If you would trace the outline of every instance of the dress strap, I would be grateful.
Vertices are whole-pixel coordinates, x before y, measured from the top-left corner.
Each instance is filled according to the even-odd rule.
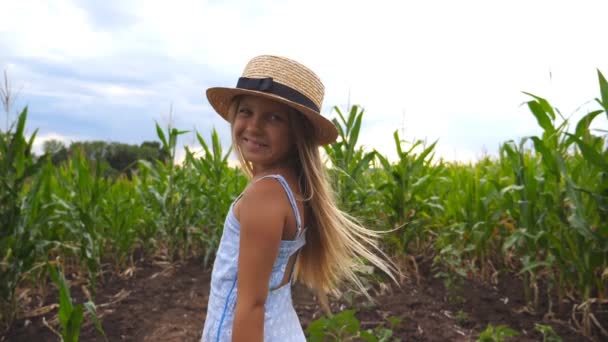
[[[299,212],[294,195],[287,182],[282,175],[276,174],[268,175],[261,177],[254,182],[257,182],[266,178],[273,178],[279,181],[286,193],[295,215],[297,232],[296,231],[296,236],[299,236],[301,232],[301,218]]]

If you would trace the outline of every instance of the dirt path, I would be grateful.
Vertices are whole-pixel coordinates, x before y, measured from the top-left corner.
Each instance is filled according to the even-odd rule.
[[[190,260],[180,265],[149,262],[141,263],[130,278],[124,279],[115,277],[104,279],[97,300],[105,331],[109,341],[200,341],[208,296],[210,275],[201,268],[198,261]],[[542,315],[533,315],[524,312],[517,313],[523,304],[515,289],[508,290],[515,285],[504,283],[505,288],[491,289],[469,284],[463,288],[459,304],[447,304],[446,293],[441,282],[431,277],[425,277],[418,286],[414,280],[406,280],[398,290],[376,295],[377,305],[360,309],[358,315],[363,327],[368,328],[386,321],[386,317],[401,317],[401,323],[394,330],[394,335],[404,341],[474,341],[480,332],[490,323],[494,325],[505,324],[522,333],[515,341],[542,341],[542,335],[534,330],[534,323],[542,321]],[[20,320],[8,335],[0,337],[0,341],[54,341],[59,340],[43,325],[42,316],[27,320]],[[307,326],[314,319],[319,317],[321,311],[312,295],[304,288],[298,286],[294,290],[294,301],[303,326]],[[565,341],[587,341],[562,324],[543,322],[551,325]],[[103,341],[91,324],[87,324],[81,336],[81,341]],[[350,307],[345,300],[331,305],[334,311]],[[56,313],[56,309],[45,316],[47,320],[52,320]],[[49,298],[46,304],[53,303],[54,298]],[[80,295],[77,291],[73,291],[76,298]],[[358,298],[355,303],[364,302]]]

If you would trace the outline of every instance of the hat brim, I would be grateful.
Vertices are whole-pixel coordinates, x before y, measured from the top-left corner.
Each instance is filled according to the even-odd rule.
[[[284,104],[295,109],[304,115],[312,124],[315,130],[315,134],[316,142],[320,145],[325,145],[336,141],[338,134],[337,129],[333,122],[327,119],[317,112],[307,107],[286,99],[277,95],[272,94],[260,91],[236,88],[218,87],[207,88],[206,94],[208,101],[217,113],[227,121],[229,121],[228,113],[230,105],[235,96],[244,95],[250,95],[264,97]]]

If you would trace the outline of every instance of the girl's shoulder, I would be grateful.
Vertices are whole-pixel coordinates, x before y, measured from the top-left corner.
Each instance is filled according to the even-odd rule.
[[[250,199],[265,200],[272,201],[281,200],[285,195],[285,191],[282,185],[278,179],[274,177],[265,177],[260,179],[253,181],[247,188],[243,194],[243,197],[249,197]]]
[[[278,215],[285,216],[287,205],[285,199],[285,190],[279,181],[270,176],[253,182],[245,189],[235,206],[235,214],[239,220],[241,215],[244,212],[252,214],[264,212],[264,216],[269,215]]]

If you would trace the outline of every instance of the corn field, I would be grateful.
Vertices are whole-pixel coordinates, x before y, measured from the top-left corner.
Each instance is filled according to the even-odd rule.
[[[573,325],[586,336],[608,328],[607,322],[598,322],[593,311],[608,302],[608,131],[590,129],[595,118],[608,115],[608,82],[598,70],[600,96],[594,102],[595,108],[576,122],[570,122],[544,98],[529,94],[528,108],[542,130],[542,134],[504,142],[497,157],[489,157],[467,164],[437,160],[434,154],[437,142],[426,144],[422,141],[406,142],[395,130],[393,137],[398,159],[393,162],[379,152],[357,147],[364,113],[358,105],[345,109],[335,108],[335,122],[340,134],[339,141],[324,148],[339,206],[372,228],[385,232],[381,247],[391,256],[399,258],[423,254],[432,257],[437,273],[449,283],[466,278],[492,283],[497,281],[497,274],[515,274],[523,280],[522,288],[529,310],[537,310],[541,294],[546,295],[551,304],[546,314],[570,312]],[[78,152],[61,165],[54,166],[49,155],[36,156],[31,152],[36,133],[27,138],[24,134],[28,112],[26,107],[9,130],[0,134],[0,319],[4,331],[21,313],[18,289],[50,287],[49,263],[86,278],[93,297],[103,264],[109,264],[118,272],[132,266],[136,255],[148,256],[162,254],[173,261],[197,256],[204,267],[210,267],[220,238],[224,217],[232,201],[246,185],[247,179],[239,169],[228,165],[231,150],[223,147],[215,130],[208,138],[196,134],[203,151],[195,153],[187,149],[184,162],[176,166],[175,159],[179,136],[187,132],[156,125],[156,132],[164,150],[171,156],[166,162],[139,161],[138,170],[129,176],[105,177],[103,165]],[[574,299],[566,307],[564,298]]]

